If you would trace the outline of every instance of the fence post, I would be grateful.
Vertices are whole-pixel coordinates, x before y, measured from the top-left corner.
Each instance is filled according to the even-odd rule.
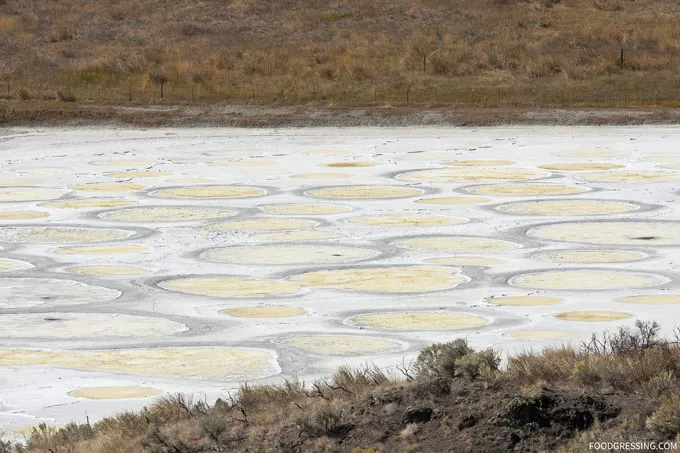
[[[132,83],[133,82],[129,81],[129,101],[131,104],[132,100]]]
[[[410,87],[408,87],[406,91],[406,104],[409,105],[409,101]]]
[[[374,86],[374,103],[377,104],[377,87]]]
[[[621,48],[620,55],[620,66],[623,67],[624,65],[624,50],[625,49]]]

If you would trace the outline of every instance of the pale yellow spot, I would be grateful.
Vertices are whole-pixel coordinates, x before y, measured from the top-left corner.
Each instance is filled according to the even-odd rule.
[[[352,209],[349,207],[337,205],[311,204],[280,204],[276,205],[270,205],[261,207],[260,209],[269,214],[278,215],[330,215],[348,212]]]
[[[672,164],[670,165],[666,165],[662,167],[665,168],[675,170],[680,170],[680,164]]]
[[[325,167],[336,168],[352,168],[371,167],[379,165],[374,162],[338,162],[336,163],[332,163],[321,165]]]
[[[117,399],[129,399],[144,398],[152,396],[156,396],[164,393],[163,391],[156,389],[146,387],[126,386],[108,386],[104,387],[96,387],[79,389],[69,392],[68,395],[75,398],[81,398],[94,400]]]
[[[542,165],[538,167],[540,168],[548,170],[567,171],[582,171],[607,170],[625,168],[625,165],[609,163],[593,162],[582,162],[578,163],[559,163]]]
[[[649,274],[632,272],[586,269],[545,271],[523,274],[513,277],[508,281],[511,285],[524,288],[537,289],[572,290],[608,290],[642,288],[660,285],[669,281],[665,277]]]
[[[410,181],[421,182],[446,183],[449,182],[456,183],[479,182],[487,181],[492,182],[532,180],[547,177],[550,173],[532,170],[512,169],[487,169],[465,168],[444,168],[442,169],[434,169],[414,171],[403,173],[397,176],[397,179]]]
[[[132,159],[130,160],[105,160],[92,162],[93,165],[110,166],[117,166],[140,167],[146,167],[159,163],[155,160],[136,160]]]
[[[132,206],[137,204],[137,201],[126,199],[104,198],[90,198],[86,199],[82,199],[62,200],[44,203],[40,205],[41,207],[61,209],[97,209],[114,208]]]
[[[498,166],[506,166],[513,165],[517,162],[506,160],[461,160],[459,161],[455,161],[443,162],[442,165],[449,166],[477,167]]]
[[[58,227],[0,227],[0,241],[19,243],[85,243],[100,242],[124,239],[136,234],[132,231],[115,229],[109,229],[70,227]]]
[[[188,347],[184,348],[123,349],[95,351],[21,350],[0,350],[0,366],[47,366],[92,371],[161,376],[174,376],[220,380],[237,380],[260,378],[276,374],[277,368],[273,363],[275,355],[271,350],[248,348],[229,348]]]
[[[149,250],[149,247],[141,245],[103,245],[101,246],[84,246],[64,247],[56,249],[54,253],[69,255],[98,255],[121,254],[133,254],[145,252]]]
[[[645,258],[647,256],[641,253],[620,251],[592,250],[558,250],[539,253],[534,256],[537,258],[559,263],[611,263],[635,261]]]
[[[106,176],[118,178],[146,178],[163,177],[171,174],[167,172],[157,171],[125,171],[121,172],[106,173]]]
[[[254,238],[266,241],[280,241],[284,242],[289,241],[307,241],[329,239],[334,239],[342,237],[341,234],[323,231],[285,231],[283,232],[267,233],[255,235]]]
[[[618,183],[646,183],[672,181],[680,179],[680,173],[645,171],[621,171],[617,172],[606,172],[589,174],[581,176],[580,179],[591,182]]]
[[[297,307],[275,306],[259,306],[257,307],[243,307],[231,308],[220,311],[221,314],[242,318],[282,318],[302,316],[308,314],[308,311],[303,308]]]
[[[43,218],[50,216],[48,213],[39,211],[0,211],[0,220],[23,220]]]
[[[262,196],[266,194],[266,190],[257,187],[237,186],[192,186],[162,189],[153,191],[149,195],[153,197],[162,198],[199,199],[239,198],[246,198]]]
[[[578,223],[562,223],[535,227],[527,232],[527,236],[544,240],[551,240],[567,242],[578,242],[590,244],[654,246],[661,245],[680,245],[680,223],[665,222],[580,222]]]
[[[287,230],[309,228],[316,226],[316,222],[310,220],[292,219],[262,218],[263,219],[237,221],[218,223],[204,226],[202,229],[213,231],[266,231]]]
[[[403,198],[416,196],[425,192],[421,189],[397,186],[338,186],[311,190],[305,194],[313,197],[335,199],[378,199]]]
[[[558,340],[572,338],[575,334],[571,332],[567,332],[554,330],[525,330],[523,331],[513,331],[508,335],[512,338],[519,340],[529,341],[530,340]]]
[[[0,272],[4,272],[19,271],[30,269],[34,267],[33,265],[27,262],[13,259],[5,258],[0,258]]]
[[[360,268],[309,272],[294,276],[291,280],[304,286],[354,291],[394,293],[427,292],[453,288],[470,280],[465,276],[459,273],[458,269],[452,268],[424,267],[382,267],[378,268]]]
[[[69,192],[63,189],[40,188],[28,187],[0,187],[0,202],[12,202],[39,201],[52,200],[60,197]]]
[[[492,266],[506,264],[505,260],[480,256],[456,256],[452,257],[432,258],[424,260],[426,263],[442,265],[467,266]]]
[[[632,317],[632,315],[624,312],[606,311],[576,311],[574,312],[568,312],[557,314],[555,317],[559,319],[571,321],[600,322],[613,321],[627,319]]]
[[[507,297],[492,297],[487,299],[487,303],[505,306],[534,306],[553,305],[562,303],[563,299],[555,297],[541,296],[509,296]]]
[[[355,247],[328,245],[261,245],[257,246],[234,246],[210,250],[202,254],[202,258],[212,261],[234,264],[259,265],[288,265],[313,264],[351,263],[375,257],[381,253],[373,250]]]
[[[136,276],[148,274],[149,270],[141,267],[125,265],[92,265],[90,266],[79,266],[67,268],[66,271],[75,274],[93,276]]]
[[[22,186],[33,185],[39,182],[38,180],[16,179],[4,179],[0,180],[0,186]]]
[[[328,355],[358,355],[382,353],[400,350],[402,345],[395,342],[381,339],[362,336],[340,335],[300,335],[284,338],[278,341],[281,343],[313,354]]]
[[[460,236],[428,236],[430,237],[415,238],[396,241],[394,245],[411,249],[452,253],[469,253],[515,249],[521,245],[510,242],[494,239]]]
[[[394,313],[389,313],[360,315],[350,319],[349,322],[355,326],[375,328],[421,331],[448,330],[460,330],[484,326],[489,322],[485,319],[478,316],[463,314],[443,312],[413,312],[405,313],[398,312]]]
[[[234,278],[207,278],[184,278],[172,280],[168,280],[158,283],[160,287],[169,291],[178,292],[187,294],[222,297],[258,297],[292,295],[300,292],[301,288],[297,283],[279,280],[261,280]]]
[[[349,178],[353,176],[352,174],[344,173],[308,173],[304,174],[299,174],[291,176],[291,178],[302,179],[344,179]]]
[[[564,195],[575,194],[587,192],[588,188],[573,186],[553,184],[548,184],[531,183],[527,184],[503,184],[479,186],[468,188],[467,191],[476,194],[484,195],[507,196],[535,196]]]
[[[614,214],[634,211],[639,209],[638,205],[632,203],[611,201],[593,200],[541,200],[539,201],[531,201],[511,203],[502,205],[495,207],[498,211],[510,214],[544,216],[568,216],[601,215]]]
[[[478,197],[442,197],[438,198],[423,198],[414,201],[419,204],[438,205],[458,205],[477,204],[481,204],[491,202],[492,200],[488,198]]]
[[[226,210],[206,208],[178,207],[139,207],[109,212],[100,214],[99,217],[106,220],[111,220],[125,222],[175,222],[194,221],[212,219],[235,216],[238,212]]]
[[[656,305],[659,304],[680,304],[680,294],[661,294],[657,295],[650,295],[632,296],[624,297],[618,300],[623,303]]]
[[[139,184],[127,183],[88,183],[90,184],[85,184],[73,186],[73,189],[76,190],[88,192],[123,192],[139,190],[145,188],[145,186]]]
[[[648,156],[641,160],[649,162],[667,163],[676,164],[680,164],[680,155],[657,155],[655,156]]]
[[[467,219],[449,217],[432,215],[408,214],[402,215],[372,216],[357,217],[348,220],[349,222],[362,225],[373,226],[408,227],[428,227],[461,224],[467,222]]]

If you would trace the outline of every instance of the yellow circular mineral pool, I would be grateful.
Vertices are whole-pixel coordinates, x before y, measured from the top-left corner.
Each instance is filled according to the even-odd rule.
[[[247,307],[241,307],[231,308],[220,311],[221,314],[241,318],[253,318],[257,319],[278,318],[283,318],[303,316],[309,313],[308,311],[300,307],[295,307],[268,305],[267,306]]]
[[[566,195],[583,193],[590,190],[584,187],[571,186],[567,185],[552,184],[528,183],[526,184],[500,184],[476,186],[465,189],[471,193],[481,195],[508,196],[543,196]]]
[[[51,188],[31,187],[0,187],[0,202],[15,202],[38,201],[43,201],[57,199],[68,193],[68,190]]]
[[[246,198],[259,197],[267,194],[267,190],[256,187],[220,185],[204,185],[202,186],[189,186],[159,189],[149,193],[150,196],[158,198],[198,199],[215,199]]]
[[[573,216],[606,215],[617,214],[635,211],[641,208],[637,204],[619,201],[592,200],[584,199],[572,199],[568,200],[542,200],[517,202],[500,205],[496,207],[497,211],[509,214],[522,215],[545,216]]]
[[[377,256],[381,253],[374,250],[348,246],[315,244],[317,245],[302,244],[298,245],[262,245],[234,246],[214,249],[204,252],[200,257],[207,260],[231,264],[258,265],[287,265],[351,263],[369,259]]]
[[[126,192],[131,191],[140,190],[145,188],[145,186],[139,184],[129,183],[90,183],[86,184],[77,185],[73,186],[74,191],[75,190],[87,192]]]
[[[539,259],[560,263],[612,263],[636,261],[646,258],[647,255],[635,252],[604,250],[584,250],[559,250],[543,252],[533,255]]]
[[[280,371],[275,363],[275,352],[265,349],[248,348],[196,347],[167,347],[165,348],[132,349],[90,350],[85,351],[71,350],[0,349],[0,366],[44,366],[103,372],[158,376],[177,376],[181,377],[235,382],[272,376]]]
[[[577,290],[581,291],[588,290],[609,290],[643,288],[656,286],[666,283],[668,279],[662,276],[638,272],[590,269],[572,269],[570,270],[560,270],[544,271],[522,274],[512,277],[508,283],[513,286],[530,289]]]
[[[248,297],[257,297],[278,296],[295,295],[301,291],[301,286],[294,282],[279,280],[259,280],[255,279],[208,277],[189,277],[161,281],[158,286],[168,291],[196,295],[233,298]]]
[[[439,169],[434,169],[411,171],[397,175],[395,179],[417,182],[444,183],[496,182],[532,180],[543,178],[550,176],[548,172],[532,170],[516,169],[497,169],[489,168],[485,169],[477,168],[443,168]]]
[[[447,267],[375,267],[373,268],[360,268],[316,271],[300,274],[291,278],[292,281],[306,287],[335,289],[352,291],[396,293],[425,292],[434,291],[454,288],[460,284],[469,281],[467,277],[459,273],[459,269]]]
[[[429,227],[442,226],[466,223],[467,219],[442,216],[432,215],[410,214],[402,214],[400,215],[368,216],[355,217],[348,220],[349,222],[361,225],[370,226],[405,227]]]
[[[123,254],[133,254],[142,253],[151,249],[149,247],[141,245],[102,245],[100,246],[81,246],[61,247],[55,250],[55,253],[67,255],[100,255]]]
[[[655,295],[648,295],[632,296],[624,297],[617,300],[621,302],[633,304],[652,305],[677,304],[680,304],[680,294],[657,294]]]
[[[78,266],[67,268],[66,271],[73,274],[93,276],[101,276],[103,277],[110,276],[114,277],[119,276],[138,276],[147,274],[151,272],[150,270],[141,267],[128,265],[90,265],[88,266]]]
[[[540,165],[539,168],[548,170],[567,171],[583,171],[606,170],[618,169],[625,168],[625,165],[611,163],[593,162],[581,162],[579,163],[560,163]]]
[[[185,207],[167,207],[157,206],[155,207],[144,207],[130,208],[107,212],[98,215],[99,218],[111,221],[145,223],[154,222],[176,222],[197,221],[235,216],[239,212],[222,209],[213,208]]]
[[[516,164],[516,161],[502,160],[459,160],[457,161],[453,161],[443,162],[442,165],[449,166],[475,167],[501,166],[507,166]]]
[[[519,244],[496,239],[462,236],[429,236],[415,238],[398,240],[394,244],[399,247],[407,248],[416,250],[431,251],[450,253],[471,253],[506,250],[520,248]]]
[[[590,182],[615,183],[647,183],[673,181],[680,179],[680,173],[648,171],[619,171],[615,172],[601,172],[583,175],[579,179]]]
[[[134,231],[119,229],[89,228],[82,227],[20,227],[0,227],[0,242],[25,243],[87,243],[111,241],[125,239],[135,234]]]
[[[630,318],[633,316],[628,313],[612,311],[576,311],[572,312],[568,312],[557,314],[555,317],[562,320],[592,322],[603,322],[621,320]]]
[[[39,206],[47,208],[66,209],[96,209],[115,208],[133,206],[137,204],[136,201],[129,199],[107,198],[88,198],[84,199],[75,199],[61,200],[43,203]]]
[[[457,256],[425,259],[425,262],[431,264],[461,266],[492,266],[506,264],[507,261],[500,259],[482,256],[472,256],[460,255],[462,256]]]
[[[325,167],[336,168],[352,168],[371,167],[379,165],[375,162],[363,162],[355,161],[353,162],[340,162],[325,164],[321,165]]]
[[[310,190],[306,192],[306,195],[319,198],[336,199],[379,199],[402,198],[412,197],[420,195],[425,192],[421,189],[399,186],[336,186]]]
[[[331,215],[349,212],[351,208],[346,206],[322,204],[278,204],[274,205],[261,206],[260,209],[268,214],[277,215]]]
[[[257,219],[225,222],[212,224],[202,227],[203,229],[213,231],[251,231],[255,232],[264,231],[291,230],[315,227],[318,223],[312,220],[296,219],[266,218]]]
[[[360,315],[349,319],[347,323],[358,327],[401,330],[422,331],[449,330],[460,330],[481,327],[488,324],[488,320],[479,316],[459,313],[426,311],[418,312],[402,312],[371,314]]]
[[[34,266],[28,262],[7,258],[0,258],[0,272],[10,272],[21,271],[33,268]]]
[[[534,227],[527,232],[527,236],[536,239],[602,245],[643,246],[680,245],[680,223],[668,222],[633,221],[629,222],[613,221],[609,222],[587,222],[559,223]]]
[[[487,303],[504,306],[536,306],[553,305],[562,303],[563,299],[555,297],[543,296],[534,296],[529,295],[525,296],[492,297],[487,299]]]
[[[401,345],[393,341],[370,337],[355,335],[295,335],[281,339],[277,342],[312,354],[327,355],[344,355],[342,356],[373,354],[383,353],[397,351],[402,349]]]
[[[160,395],[165,392],[154,388],[134,386],[104,386],[100,387],[82,388],[69,392],[68,395],[75,398],[80,398],[94,400],[119,399],[130,399],[145,398]]]
[[[43,218],[50,216],[47,212],[37,211],[0,211],[0,220],[5,220],[9,221],[14,220],[29,220]]]

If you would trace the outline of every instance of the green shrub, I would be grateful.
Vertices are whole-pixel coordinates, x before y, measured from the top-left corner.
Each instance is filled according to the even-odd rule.
[[[463,339],[457,339],[453,341],[445,343],[435,343],[422,349],[421,350],[413,365],[413,369],[418,379],[445,379],[455,377],[456,362],[463,357],[474,352],[469,346],[467,340]]]
[[[455,366],[455,377],[459,376],[464,377],[470,380],[485,379],[493,379],[499,371],[499,367],[501,359],[493,349],[489,348],[485,350],[465,355],[456,361]]]

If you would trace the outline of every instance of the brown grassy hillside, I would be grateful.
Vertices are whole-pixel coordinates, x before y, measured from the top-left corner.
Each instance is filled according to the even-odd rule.
[[[680,3],[676,0],[347,0],[330,1],[209,0],[185,2],[172,0],[1,0],[0,5],[0,94],[13,100],[52,100],[111,103],[157,102],[163,80],[165,102],[293,104],[315,103],[340,105],[465,103],[476,105],[593,105],[598,106],[679,105],[680,95]]]
[[[18,446],[18,453],[190,453],[214,452],[257,453],[393,453],[484,452],[583,453],[595,451],[621,451],[611,448],[590,449],[590,442],[639,442],[626,451],[671,453],[680,445],[680,345],[657,338],[657,324],[637,322],[637,330],[622,329],[615,333],[596,336],[579,348],[551,348],[539,353],[523,353],[510,358],[506,368],[499,370],[500,357],[494,350],[473,351],[464,339],[425,347],[413,364],[401,366],[399,379],[370,366],[362,369],[341,368],[331,378],[313,383],[289,382],[265,386],[243,386],[238,394],[228,395],[213,404],[179,395],[166,397],[140,412],[127,412],[101,420],[94,425],[74,423],[58,429],[42,425],[34,429],[25,446]],[[12,451],[10,444],[0,445],[0,453]]]

